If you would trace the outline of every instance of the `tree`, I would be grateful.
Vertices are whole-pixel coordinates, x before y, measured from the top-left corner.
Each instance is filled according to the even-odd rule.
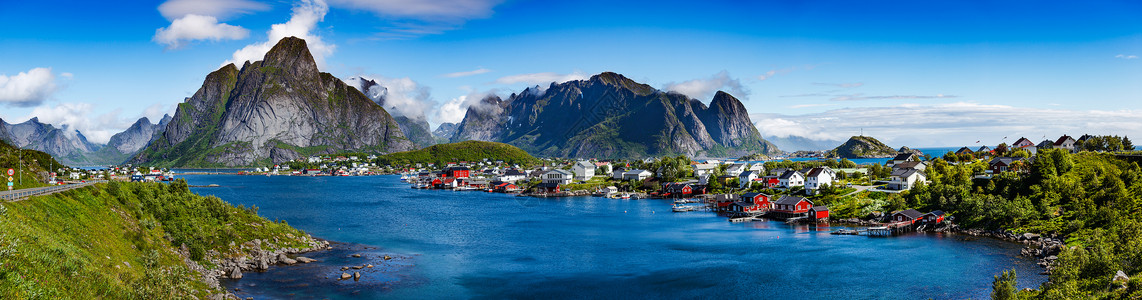
[[[994,276],[993,289],[991,293],[991,299],[996,300],[1011,300],[1016,299],[1017,288],[1016,285],[1016,273],[1014,269],[1009,271],[1005,271],[1000,275]]]
[[[1124,136],[1122,139],[1121,143],[1122,145],[1122,149],[1126,151],[1132,151],[1134,150],[1134,146],[1128,137],[1129,136]]]

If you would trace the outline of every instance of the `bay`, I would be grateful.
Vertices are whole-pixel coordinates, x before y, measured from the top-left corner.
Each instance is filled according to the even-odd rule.
[[[587,197],[541,199],[489,193],[409,189],[397,176],[329,177],[182,175],[192,185],[219,184],[217,188],[191,188],[196,193],[216,196],[235,205],[256,206],[263,217],[284,221],[317,237],[361,247],[376,246],[375,254],[390,253],[401,256],[381,283],[329,282],[321,276],[339,272],[345,249],[307,268],[281,267],[224,284],[242,288],[241,297],[359,299],[390,298],[722,298],[827,299],[941,299],[988,298],[993,275],[1012,268],[1019,272],[1019,288],[1036,287],[1047,279],[1032,259],[1018,256],[1020,245],[986,238],[917,233],[888,238],[829,235],[840,226],[788,225],[778,222],[731,223],[709,212],[672,213],[667,200],[621,200]]]

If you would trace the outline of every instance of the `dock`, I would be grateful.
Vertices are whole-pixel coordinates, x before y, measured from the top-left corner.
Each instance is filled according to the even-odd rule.
[[[836,235],[863,235],[871,237],[889,237],[901,234],[906,232],[915,231],[916,227],[911,221],[905,221],[901,222],[889,223],[882,226],[870,227],[863,229],[842,229],[829,233]]]

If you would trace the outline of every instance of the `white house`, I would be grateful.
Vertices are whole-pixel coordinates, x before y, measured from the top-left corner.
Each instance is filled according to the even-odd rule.
[[[891,160],[892,165],[908,162],[916,161],[920,161],[919,157],[914,153],[908,152],[906,153],[901,153],[894,157],[892,161]]]
[[[748,188],[758,177],[758,173],[753,171],[746,171],[741,173],[738,177],[740,186],[738,188]]]
[[[574,174],[574,180],[588,180],[595,176],[596,166],[592,163],[588,161],[580,161],[572,167],[572,171]]]
[[[763,163],[755,163],[751,165],[750,165],[748,169],[748,171],[753,171],[759,175],[760,176],[766,173],[766,169]]]
[[[546,172],[542,177],[543,183],[568,184],[572,183],[573,174],[565,170],[557,169]]]
[[[836,179],[836,174],[830,167],[814,167],[806,174],[805,185],[807,190],[815,191],[825,185],[832,185],[834,180]]]
[[[640,169],[634,169],[636,170],[631,170],[623,173],[623,180],[632,180],[641,181],[649,178],[654,174],[649,171]]]
[[[1057,140],[1053,143],[1054,148],[1065,149],[1071,152],[1075,152],[1075,146],[1076,140],[1068,135],[1064,135]]]
[[[718,164],[706,163],[699,164],[695,164],[693,167],[695,176],[700,176],[704,175],[713,174],[717,168]]]
[[[738,176],[742,173],[746,171],[746,165],[744,164],[737,163],[729,166],[726,170],[726,175],[733,176]]]
[[[891,174],[889,183],[887,187],[891,190],[908,190],[915,186],[916,182],[922,182],[926,181],[926,177],[922,171],[914,169],[900,169],[895,171]]]
[[[804,186],[804,176],[799,172],[795,170],[787,170],[782,174],[778,177],[780,186],[787,188],[791,188],[797,186]]]
[[[516,182],[524,179],[528,176],[526,174],[516,169],[508,169],[501,175],[496,178],[497,180],[505,182]]]

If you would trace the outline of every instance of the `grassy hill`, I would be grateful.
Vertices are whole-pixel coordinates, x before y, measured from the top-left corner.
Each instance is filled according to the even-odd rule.
[[[875,158],[890,157],[897,154],[896,150],[882,143],[878,140],[872,137],[864,136],[853,136],[848,141],[827,153],[827,157],[844,158],[852,159],[857,158]]]
[[[46,186],[45,181],[47,180],[48,174],[53,168],[65,168],[66,166],[57,161],[49,154],[40,151],[17,148],[0,139],[0,172],[5,172],[9,168],[18,170],[14,180],[16,189],[39,187]],[[1,189],[6,191],[7,174],[3,173],[4,180],[0,180]]]
[[[438,165],[450,162],[458,162],[463,161],[474,162],[486,160],[493,161],[503,161],[509,163],[528,164],[537,161],[537,159],[521,149],[514,146],[502,143],[478,141],[466,141],[454,143],[433,145],[419,150],[393,153],[379,157],[377,161],[382,164],[400,165],[412,163],[434,163]]]
[[[243,256],[249,248],[237,246],[256,239],[262,239],[262,249],[305,248],[313,241],[309,236],[283,223],[276,223],[257,216],[255,208],[234,207],[215,197],[203,197],[189,192],[185,181],[177,181],[171,184],[151,183],[108,183],[12,203],[0,203],[0,299],[204,299],[221,292],[208,284],[186,262],[198,262],[208,269],[213,267],[212,258]]]

